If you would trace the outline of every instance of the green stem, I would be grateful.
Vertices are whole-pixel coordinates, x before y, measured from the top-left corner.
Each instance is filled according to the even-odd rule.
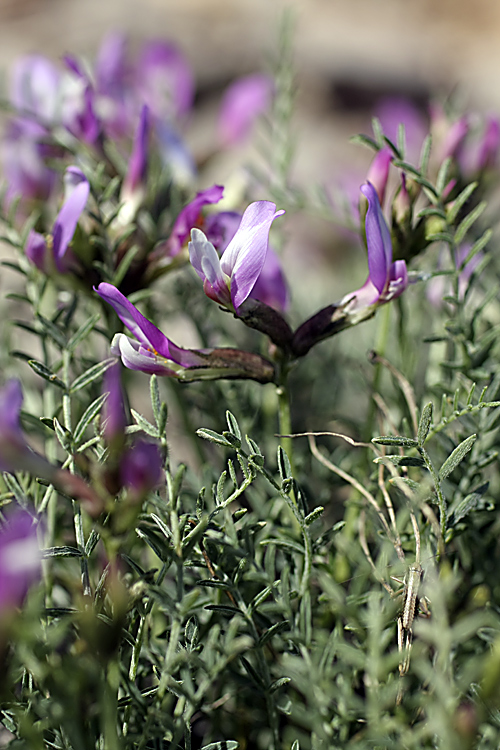
[[[385,354],[389,337],[390,326],[391,308],[391,304],[385,304],[378,314],[378,322],[376,339],[375,344],[375,352],[383,357]],[[376,412],[376,402],[371,398],[368,412],[366,432],[366,440],[371,440]],[[382,365],[379,363],[375,363],[372,384],[372,393],[378,393],[379,389],[382,372]]]
[[[438,549],[443,544],[446,528],[447,506],[446,500],[442,492],[440,484],[439,476],[433,465],[429,455],[423,446],[419,446],[418,450],[425,463],[426,467],[431,475],[437,495],[440,514],[440,533],[441,539],[439,540]]]
[[[289,459],[292,470],[292,475],[295,475],[294,469],[293,450],[293,439],[289,437],[283,437],[292,433],[290,402],[287,380],[287,373],[284,369],[282,380],[277,387],[276,392],[278,399],[278,414],[279,424],[280,444],[287,455]]]
[[[85,539],[80,505],[78,501],[72,500],[76,544],[81,553],[80,559],[81,567],[82,585],[84,597],[90,597],[91,593],[90,580],[87,557],[85,551]],[[68,389],[63,393],[63,415],[64,427],[70,432],[72,432],[71,397]],[[63,380],[69,390],[70,379],[69,374],[71,354],[67,349],[63,353]],[[75,467],[73,458],[69,456],[69,470],[73,475],[75,472]]]

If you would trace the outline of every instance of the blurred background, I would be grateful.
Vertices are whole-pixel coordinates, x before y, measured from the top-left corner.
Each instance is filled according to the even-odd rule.
[[[405,95],[421,102],[436,92],[447,95],[459,85],[459,95],[471,109],[500,111],[500,88],[496,80],[500,64],[500,4],[495,0],[410,0],[200,0],[21,0],[0,0],[0,68],[4,72],[18,55],[36,51],[57,58],[68,52],[93,58],[103,36],[112,29],[129,33],[133,44],[152,37],[175,39],[193,67],[198,87],[198,98],[205,108],[216,105],[223,89],[235,76],[261,69],[276,45],[278,23],[284,8],[294,8],[296,21],[295,58],[300,94],[298,124],[300,139],[297,168],[302,176],[320,177],[342,157],[348,135],[369,116],[376,101],[383,96]]]

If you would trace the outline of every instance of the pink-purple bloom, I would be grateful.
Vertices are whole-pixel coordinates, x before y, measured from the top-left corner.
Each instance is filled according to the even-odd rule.
[[[90,190],[88,181],[81,170],[74,166],[67,169],[65,175],[65,200],[54,223],[51,237],[48,242],[45,236],[33,230],[29,233],[25,250],[27,256],[38,268],[47,273],[55,268],[58,273],[66,273],[74,262],[73,256],[68,251],[69,245],[73,237],[79,219],[86,205]]]
[[[229,86],[224,95],[220,110],[218,126],[219,138],[224,145],[232,146],[244,140],[249,133],[257,117],[267,110],[270,106],[273,94],[274,84],[271,78],[264,74],[252,74],[239,79]]]
[[[41,577],[41,553],[37,538],[37,523],[29,512],[18,507],[17,509],[9,514],[4,524],[0,526],[0,615],[4,612],[21,606],[31,585]]]
[[[138,370],[152,374],[181,377],[185,369],[205,365],[205,360],[197,350],[182,349],[169,340],[160,330],[137,310],[117,288],[103,281],[96,290],[100,297],[112,306],[118,316],[124,324],[136,337],[136,341],[123,334],[116,334],[112,341],[111,350],[112,355],[121,357],[123,364],[130,369]]]
[[[158,40],[153,40],[144,45],[135,68],[135,88],[140,101],[148,106],[153,116],[161,120],[170,120],[179,118],[186,114],[192,106],[194,95],[194,84],[192,72],[184,56],[175,44]]]
[[[123,485],[133,492],[140,496],[157,486],[161,481],[163,477],[163,463],[160,448],[156,443],[142,439],[137,439],[127,451],[126,451],[120,466],[120,474]]]
[[[203,221],[202,210],[204,206],[218,203],[222,198],[224,190],[223,186],[218,185],[214,185],[209,188],[202,191],[198,192],[194,199],[187,204],[180,212],[175,221],[169,238],[165,244],[161,246],[161,253],[167,257],[174,257],[179,254],[188,240],[191,230],[195,227],[203,226]]]
[[[375,110],[375,114],[379,120],[384,134],[397,146],[398,142],[399,126],[404,124],[405,140],[405,159],[411,163],[417,163],[419,158],[423,143],[428,133],[428,127],[426,119],[418,108],[408,99],[400,97],[390,97],[380,101]]]
[[[399,296],[404,290],[408,284],[406,264],[404,260],[392,261],[392,245],[390,232],[383,215],[376,190],[369,182],[361,186],[361,191],[368,201],[368,209],[365,222],[369,274],[365,283],[360,289],[345,296],[340,302],[351,317],[356,317],[358,313],[363,317],[377,307]]]
[[[282,312],[288,308],[288,288],[279,257],[270,245],[268,250],[264,265],[251,292],[250,297]],[[242,216],[239,212],[224,211],[210,214],[204,222],[204,231],[207,237],[212,243],[221,256],[241,225]]]
[[[250,295],[263,269],[268,252],[269,232],[274,219],[284,214],[284,210],[276,211],[276,205],[268,201],[258,201],[253,203],[245,210],[239,227],[220,258],[214,246],[202,231],[196,228],[192,230],[189,250],[191,263],[204,284],[204,291],[210,298],[237,313],[238,309]]]
[[[374,187],[377,193],[380,203],[383,204],[387,185],[390,165],[394,157],[392,150],[388,146],[379,150],[373,160],[368,172],[366,180]]]

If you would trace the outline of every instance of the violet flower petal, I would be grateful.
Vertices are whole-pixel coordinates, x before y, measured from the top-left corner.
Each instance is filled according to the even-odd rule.
[[[224,95],[221,106],[218,123],[219,139],[226,145],[234,145],[243,140],[249,133],[253,124],[257,117],[269,108],[273,94],[274,84],[270,77],[263,74],[252,74],[239,79],[230,85]]]
[[[232,304],[229,289],[229,279],[224,274],[221,267],[221,262],[213,244],[208,240],[203,232],[197,228],[193,228],[191,232],[191,240],[189,243],[189,249],[190,261],[198,276],[202,279],[207,296],[224,305]]]
[[[144,105],[141,110],[139,124],[134,137],[133,145],[126,176],[124,180],[123,191],[124,195],[131,196],[145,182],[148,164],[148,141],[150,128],[148,107]]]
[[[390,264],[392,260],[392,246],[390,233],[384,218],[376,190],[369,182],[359,188],[368,201],[368,209],[365,222],[368,254],[369,278],[380,294],[382,293],[387,283]]]
[[[250,298],[260,301],[278,311],[283,312],[287,310],[289,299],[288,287],[278,255],[270,246],[261,272],[250,294]]]
[[[124,334],[115,334],[111,344],[111,354],[115,356],[119,356],[124,366],[130,369],[163,376],[175,376],[177,373],[168,360],[159,356],[139,342],[131,339]]]
[[[152,489],[160,483],[163,477],[163,463],[160,449],[157,444],[139,438],[126,453],[124,459],[121,463],[121,478],[124,485],[139,494],[145,493]]]
[[[175,45],[161,41],[150,41],[144,46],[136,68],[136,87],[140,100],[148,105],[153,115],[159,119],[170,119],[181,116],[187,113],[191,107],[194,96],[194,83],[191,70],[184,56]]]
[[[47,274],[50,272],[51,258],[52,256],[44,236],[34,230],[31,230],[28,236],[25,248],[25,253],[28,259],[38,268],[43,272]]]
[[[107,442],[111,442],[116,437],[125,435],[125,428],[127,423],[125,409],[121,379],[121,367],[118,362],[106,370],[104,377],[103,388],[103,393],[107,393],[107,397],[103,409],[103,422],[104,426],[103,433]]]
[[[367,175],[367,182],[374,186],[380,202],[383,205],[388,178],[390,164],[394,157],[392,151],[388,146],[379,150],[372,162]]]
[[[21,606],[30,586],[41,577],[41,552],[38,544],[36,532],[36,524],[30,514],[26,511],[19,508],[8,516],[6,524],[0,528],[0,611],[13,607]]]
[[[168,256],[173,257],[180,252],[190,233],[191,229],[200,223],[200,212],[204,205],[218,203],[222,198],[224,190],[223,186],[217,185],[213,185],[208,189],[198,192],[194,199],[190,202],[181,210],[174,223],[171,234],[167,243],[167,252]]]
[[[235,311],[248,298],[263,268],[268,249],[270,227],[275,218],[284,214],[284,210],[276,211],[276,205],[268,201],[258,201],[249,205],[243,215],[240,226],[222,256],[221,263],[221,269],[231,280],[231,298]]]
[[[32,115],[39,119],[42,123],[51,124],[55,123],[59,114],[60,87],[61,75],[59,71],[48,59],[41,55],[35,54],[22,57],[16,61],[12,70],[9,89],[9,99],[18,111]]]
[[[150,349],[168,359],[171,359],[170,352],[170,342],[158,328],[140,313],[134,305],[128,301],[126,297],[114,286],[103,281],[95,290],[101,298],[112,306],[118,316],[126,326],[146,348]]]
[[[69,173],[69,179],[67,185],[69,188],[69,193],[55,221],[53,231],[53,247],[54,257],[57,269],[62,272],[64,271],[63,259],[70,242],[73,237],[79,219],[86,205],[90,190],[89,184],[83,174],[74,166]]]

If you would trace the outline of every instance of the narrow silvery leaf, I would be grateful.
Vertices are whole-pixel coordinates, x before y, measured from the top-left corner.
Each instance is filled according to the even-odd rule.
[[[433,404],[434,403],[430,402],[423,408],[418,428],[417,438],[419,446],[421,446],[424,444],[428,434],[432,420],[433,412]]]
[[[442,480],[449,476],[471,449],[475,442],[478,435],[473,434],[459,444],[445,461],[442,465],[439,471],[439,479]]]

